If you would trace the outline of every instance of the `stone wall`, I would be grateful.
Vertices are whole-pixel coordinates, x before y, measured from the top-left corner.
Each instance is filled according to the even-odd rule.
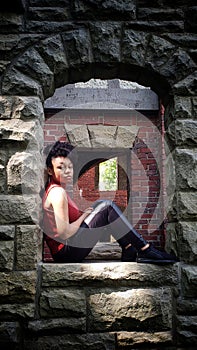
[[[158,1],[130,0],[119,1],[77,0],[18,0],[12,8],[11,1],[7,0],[6,5],[0,4],[0,87],[1,91],[0,106],[0,189],[0,241],[0,330],[1,348],[20,349],[72,348],[80,349],[124,349],[145,347],[173,349],[193,349],[196,342],[196,231],[197,227],[196,164],[197,129],[196,66],[196,3],[191,0]],[[109,79],[118,78],[124,80],[135,81],[144,86],[150,86],[161,99],[165,107],[166,139],[169,145],[167,168],[168,182],[168,217],[169,221],[166,246],[177,252],[181,259],[178,272],[173,272],[177,267],[159,268],[159,274],[156,266],[141,266],[109,263],[104,265],[94,264],[69,266],[43,265],[41,261],[41,236],[39,231],[40,205],[39,191],[42,185],[43,171],[42,158],[44,113],[43,102],[54,93],[55,89],[69,83],[87,81],[92,78]],[[105,283],[101,285],[99,281],[104,279]],[[129,269],[129,276],[124,273]],[[172,276],[173,280],[165,279]]]

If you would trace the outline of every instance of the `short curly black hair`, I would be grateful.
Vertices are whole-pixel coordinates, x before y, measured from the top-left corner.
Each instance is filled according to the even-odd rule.
[[[74,148],[71,144],[67,142],[57,141],[50,149],[50,150],[46,159],[46,164],[47,168],[52,168],[52,159],[60,156],[64,157],[68,157],[73,163],[74,161],[74,160],[72,156],[72,152],[74,149]]]

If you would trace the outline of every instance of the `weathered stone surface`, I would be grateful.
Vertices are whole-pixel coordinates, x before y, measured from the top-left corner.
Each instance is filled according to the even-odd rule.
[[[28,225],[17,226],[16,231],[16,270],[31,270],[35,269],[36,265],[40,260],[41,262],[42,254],[42,233],[39,227],[38,226]],[[28,241],[28,246],[27,244]]]
[[[20,342],[21,338],[21,330],[20,323],[16,321],[17,322],[0,322],[0,337],[2,346],[5,346],[6,349],[6,343],[9,343],[10,348],[12,348],[12,344],[17,344]]]
[[[175,166],[176,164],[176,186],[178,190],[197,190],[197,175],[196,177],[197,171],[197,152],[196,150],[184,149],[176,149],[175,155],[176,157]]]
[[[6,95],[14,95],[35,96],[33,95],[38,96],[43,100],[43,93],[42,88],[38,81],[35,80],[27,75],[23,74],[13,67],[13,68],[9,69],[3,80],[2,85],[2,93]]]
[[[38,196],[28,195],[18,196],[20,195],[1,195],[0,198],[0,223],[4,225],[5,224],[17,224],[15,223],[22,224],[22,223],[27,224],[38,223],[40,218],[40,215],[41,211],[39,212],[40,199]]]
[[[1,225],[0,228],[0,240],[13,240],[15,236],[15,226],[10,226],[4,225],[6,226]]]
[[[4,320],[12,321],[15,319],[22,319],[26,320],[35,318],[34,317],[35,311],[35,303],[23,303],[22,305],[20,301],[19,303],[9,304],[0,304],[0,318]]]
[[[42,147],[43,141],[43,131],[39,122],[37,121],[24,121],[16,119],[11,119],[13,120],[0,120],[0,136],[1,140],[9,140],[7,139],[14,141],[25,142],[27,146],[30,150],[34,150],[35,148],[38,150]]]
[[[136,32],[132,30],[125,30],[124,33],[122,45],[122,50],[121,54],[122,58],[122,62],[128,63],[131,64],[135,64],[138,66],[143,66],[144,64],[145,55],[148,43],[149,37],[149,35],[145,33],[141,32]]]
[[[192,98],[192,114],[194,119],[196,119],[197,117],[197,98],[193,97],[195,98]]]
[[[20,71],[39,82],[43,89],[44,96],[47,97],[52,95],[54,90],[54,78],[53,74],[46,63],[45,63],[43,59],[40,55],[36,50],[32,48],[24,53],[19,59],[15,65],[16,69]]]
[[[90,350],[94,349],[103,350],[115,350],[115,338],[114,334],[110,333],[95,333],[93,334],[86,334],[82,335],[78,334],[57,335],[38,337],[30,339],[25,339],[24,346],[24,350],[45,350],[49,349],[64,350]]]
[[[189,298],[196,298],[197,288],[197,266],[184,265],[181,270],[182,278],[182,286],[183,296]]]
[[[141,286],[152,286],[154,287],[164,285],[177,285],[178,279],[177,271],[178,267],[177,264],[170,266],[164,266],[160,267],[155,265],[140,264],[134,263],[106,262],[93,263],[87,262],[89,263],[63,264],[41,264],[42,274],[42,287],[60,287],[79,284],[85,286],[93,285],[100,286],[98,285],[107,286]]]
[[[120,261],[121,256],[121,252],[122,250],[118,243],[114,242],[107,242],[101,243],[103,242],[98,242],[93,249],[86,258],[88,260],[112,260],[112,256],[113,256],[113,260],[118,260]]]
[[[178,32],[180,33],[184,31],[184,21],[182,20],[174,21],[172,18],[172,21],[161,21],[163,20],[157,21],[145,21],[140,20],[136,22],[126,22],[126,28],[129,28],[137,31],[152,32],[156,33],[157,34],[159,33],[161,35],[166,32]]]
[[[138,12],[138,16],[137,16],[139,20],[146,20],[151,21],[153,20],[160,21],[164,20],[165,21],[174,19],[175,21],[178,20],[183,19],[184,14],[179,7],[179,9],[166,8],[160,9],[162,8],[157,8],[153,7],[151,8],[144,7],[146,8],[139,7]]]
[[[188,119],[184,120],[177,120],[175,123],[176,136],[176,140],[175,141],[177,145],[182,146],[195,146],[197,143],[197,121],[191,120],[186,120]]]
[[[49,335],[51,331],[57,330],[62,330],[62,332],[76,332],[76,331],[85,333],[86,329],[86,317],[71,317],[67,316],[64,318],[54,318],[37,320],[28,322],[28,330],[35,333],[46,332],[44,333],[48,332]]]
[[[172,55],[169,56],[169,60],[164,65],[160,67],[160,74],[161,74],[167,79],[173,83],[181,80],[187,76],[189,76],[195,69],[195,64],[188,53],[183,50],[179,49],[175,51]]]
[[[37,278],[36,271],[18,272],[15,271],[11,272],[6,272],[8,273],[2,272],[0,274],[0,299],[1,303],[3,302],[6,304],[11,302],[12,304],[15,303],[23,304],[24,303],[29,303],[34,302],[35,295],[36,291],[36,282]]]
[[[91,332],[95,331],[118,330],[124,329],[125,331],[129,331],[131,329],[147,329],[148,326],[153,330],[161,330],[170,329],[172,325],[171,315],[172,309],[172,296],[170,288],[154,289],[146,289],[132,289],[113,291],[110,289],[105,289],[94,291],[89,290],[88,304],[88,330]]]
[[[43,108],[40,100],[36,97],[24,97],[12,96],[14,97],[6,96],[0,96],[0,118],[5,119],[34,119],[34,118],[38,119],[42,122],[44,121],[44,117]]]
[[[91,43],[89,31],[85,28],[81,28],[77,29],[70,32],[66,32],[62,34],[63,41],[66,51],[66,55],[68,59],[69,65],[72,67],[81,64],[89,63],[93,61],[93,59]]]
[[[189,299],[180,297],[180,298],[177,299],[177,313],[180,315],[192,315],[196,316],[197,312],[197,299]]]
[[[131,20],[136,18],[136,5],[135,1],[131,0],[120,1],[116,0],[103,0],[105,1],[97,0],[89,0],[85,2],[81,0],[74,0],[73,2],[74,18],[82,20],[82,18],[86,20],[88,19],[105,20],[110,18],[112,20],[123,20],[127,19]]]
[[[179,192],[177,195],[177,215],[178,219],[183,221],[185,220],[192,219],[196,219],[197,217],[197,197],[196,192],[186,192],[188,193],[183,192]]]
[[[96,22],[92,23],[91,21],[90,30],[90,34],[92,39],[92,43],[91,43],[93,51],[94,61],[97,62],[119,62],[120,60],[120,46],[121,30],[121,26],[119,23],[113,22],[103,23],[102,27],[99,22]]]
[[[197,222],[181,222],[181,221],[177,224],[178,232],[178,239],[179,245],[180,259],[188,263],[195,264],[197,261]]]
[[[65,131],[66,135],[67,136],[70,143],[74,146],[82,147],[86,147],[90,148],[91,146],[91,144],[89,138],[88,130],[86,125],[80,125],[64,124]]]
[[[192,112],[192,100],[190,97],[176,96],[175,96],[173,101],[170,103],[168,105],[166,109],[166,114],[168,117],[169,118],[171,114],[172,119],[176,119],[180,118],[184,119],[189,118],[191,119],[194,118],[194,114]]]
[[[90,140],[92,147],[98,148],[102,147],[115,147],[116,145],[116,139],[115,137],[117,128],[116,126],[112,126],[94,125],[88,125],[88,131],[90,136]]]
[[[14,257],[14,253],[15,251],[14,246],[14,242],[12,241],[1,241],[0,246],[0,271],[7,270],[11,270],[13,269]]]
[[[49,22],[51,21],[55,21],[59,22],[68,20],[70,17],[69,11],[66,7],[62,8],[57,6],[58,7],[30,7],[27,14],[27,18],[30,20],[37,21],[45,21]]]
[[[54,317],[54,318],[61,317],[86,317],[86,304],[85,295],[83,291],[75,289],[68,288],[64,289],[52,289],[52,288],[48,291],[42,291],[40,297],[40,313],[41,317],[49,318]]]
[[[5,168],[1,163],[0,166],[0,193],[5,193],[6,191],[6,173]]]
[[[197,92],[196,89],[197,72],[193,72],[193,73],[189,75],[184,79],[175,84],[173,88],[173,93],[175,93],[175,95],[181,95],[185,97],[188,96],[195,96]]]
[[[117,339],[118,349],[130,349],[135,347],[146,345],[150,349],[151,346],[153,346],[157,345],[157,348],[161,342],[162,345],[168,346],[166,345],[172,345],[173,341],[171,332],[149,332],[151,333],[145,332],[120,332],[122,333],[117,333]]]
[[[31,153],[23,152],[16,152],[10,159],[7,165],[7,176],[8,192],[12,194],[17,193],[29,194],[32,193],[39,193],[40,189],[43,184],[42,174],[44,173],[44,165],[41,156],[38,152]]]
[[[152,35],[150,39],[149,43],[147,47],[147,52],[145,58],[146,65],[150,67],[159,71],[161,70],[163,65],[167,63],[169,59],[169,57],[173,55],[175,51],[175,45],[174,45],[168,41],[160,37],[161,36]]]
[[[7,33],[8,31],[8,30],[13,32],[11,33],[17,33],[21,31],[22,31],[23,25],[23,17],[14,13],[8,13],[4,12],[0,14],[0,32],[3,33]]]
[[[118,126],[117,130],[116,139],[116,143],[117,147],[119,146],[122,148],[133,148],[133,145],[138,133],[139,128],[138,127],[133,125],[134,126]]]
[[[65,85],[67,83],[68,79],[68,64],[65,51],[63,45],[60,35],[56,35],[48,38],[44,40],[40,43],[35,46],[37,50],[47,63],[50,69],[54,74],[54,80],[56,87]]]

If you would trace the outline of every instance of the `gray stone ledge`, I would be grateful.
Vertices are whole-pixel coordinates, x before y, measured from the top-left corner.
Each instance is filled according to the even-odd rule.
[[[177,286],[178,282],[178,264],[161,266],[150,264],[126,263],[121,262],[107,261],[94,262],[89,262],[79,263],[59,264],[41,263],[40,265],[42,276],[42,287],[58,287],[80,284],[80,286],[84,285],[99,286],[127,286],[144,287],[144,285],[149,286],[157,287],[165,285],[166,286]]]

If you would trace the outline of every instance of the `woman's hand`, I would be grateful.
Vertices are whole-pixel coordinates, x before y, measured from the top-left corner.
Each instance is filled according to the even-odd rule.
[[[93,207],[89,207],[85,209],[83,213],[84,218],[85,218],[91,214],[93,210]]]

